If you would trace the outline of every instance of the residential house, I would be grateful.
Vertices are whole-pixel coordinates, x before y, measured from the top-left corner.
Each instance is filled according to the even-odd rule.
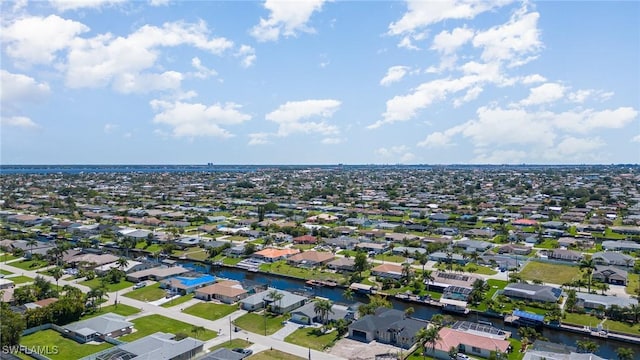
[[[206,286],[195,290],[195,298],[201,299],[207,301],[214,300],[218,300],[223,303],[232,304],[241,300],[248,296],[248,291],[244,289],[239,282],[231,280],[223,280],[211,285]]]
[[[606,251],[602,252],[593,253],[592,258],[594,262],[600,265],[607,265],[620,266],[633,267],[635,263],[635,259],[633,257],[623,253],[612,251]]]
[[[576,251],[563,249],[554,249],[547,252],[548,259],[554,259],[568,261],[572,262],[576,262],[580,261],[583,257],[582,253]]]
[[[160,287],[169,291],[183,295],[189,294],[195,292],[196,289],[215,283],[215,277],[211,275],[203,275],[195,277],[185,276],[176,276],[171,278],[165,279],[160,281]]]
[[[382,308],[378,308],[374,314],[367,315],[349,325],[348,330],[349,338],[368,343],[374,340],[378,342],[390,344],[404,348],[409,348],[415,344],[417,332],[421,329],[428,326],[428,322],[409,317],[403,312],[396,309]]]
[[[498,250],[499,255],[500,254],[505,254],[505,253],[517,255],[527,255],[531,253],[532,249],[531,247],[521,245],[513,244],[509,244],[507,245],[501,246]]]
[[[100,356],[99,359],[142,359],[165,360],[183,360],[192,359],[199,353],[203,351],[204,342],[190,337],[188,337],[177,340],[176,335],[169,333],[158,332],[130,342],[118,345]]]
[[[380,254],[386,251],[387,249],[387,245],[388,244],[384,243],[361,242],[356,245],[356,249],[361,249],[370,253],[375,254]]]
[[[271,248],[267,248],[253,253],[252,257],[261,260],[268,262],[273,262],[285,259],[292,255],[296,254],[300,252],[298,249],[291,249],[289,248],[285,249]]]
[[[350,250],[354,249],[357,244],[360,243],[358,239],[346,236],[342,236],[335,238],[328,238],[324,240],[324,244],[328,246],[343,249]]]
[[[303,235],[293,238],[293,240],[292,240],[294,244],[316,244],[318,241],[317,237],[310,235]]]
[[[469,253],[478,252],[483,252],[491,248],[493,244],[489,242],[476,240],[465,239],[453,243],[454,247],[462,248],[465,252]]]
[[[128,260],[126,266],[122,267],[117,262],[113,262],[99,266],[94,269],[97,275],[101,276],[110,270],[115,268],[123,271],[126,273],[131,273],[148,269],[158,266],[157,264],[150,262],[141,262],[132,260]]]
[[[603,266],[597,265],[594,270],[592,274],[592,278],[593,280],[615,285],[622,285],[626,286],[628,278],[628,272],[618,268],[610,266]]]
[[[127,280],[134,282],[138,282],[146,280],[150,280],[159,281],[175,276],[181,275],[189,272],[189,270],[180,266],[173,266],[169,267],[157,267],[153,268],[132,273],[127,275]]]
[[[67,260],[67,263],[75,267],[92,268],[98,267],[107,264],[114,263],[120,258],[111,254],[99,254],[81,253],[75,256],[74,256]]]
[[[133,331],[133,323],[126,321],[125,317],[114,313],[108,313],[69,324],[63,326],[65,336],[69,337],[81,343],[85,343],[91,341],[102,340],[106,337],[115,338],[119,336],[128,334]]]
[[[609,296],[577,292],[576,295],[577,299],[576,306],[583,308],[586,310],[598,310],[602,308],[607,309],[614,305],[623,308],[638,304],[638,300],[631,298],[615,296]]]
[[[314,323],[322,323],[323,319],[319,316],[321,315],[315,311],[315,302],[309,302],[304,305],[292,311],[290,320],[297,323],[305,325],[310,325]],[[351,311],[349,311],[347,307],[333,304],[331,310],[328,314],[328,321],[334,320],[343,319],[353,320],[355,314]]]
[[[199,360],[242,360],[247,356],[239,352],[235,352],[227,348],[219,348],[208,353],[203,357],[199,358]]]
[[[0,290],[2,290],[11,289],[15,287],[15,285],[13,281],[8,278],[0,278]]]
[[[327,268],[334,270],[338,272],[350,272],[354,270],[355,260],[351,258],[339,257],[327,263]]]
[[[530,301],[550,303],[551,302],[557,302],[562,294],[562,289],[544,285],[540,285],[523,283],[509,283],[503,290],[502,294],[511,298]]]
[[[291,265],[299,267],[312,267],[321,266],[325,264],[334,259],[334,255],[329,252],[322,252],[310,250],[293,255],[287,258],[287,262]]]
[[[460,254],[454,253],[435,252],[428,255],[430,260],[443,263],[447,263],[452,262],[457,264],[464,265],[468,263],[468,259],[467,259]]]
[[[403,266],[395,263],[384,263],[371,268],[371,275],[378,277],[385,278],[396,279],[401,279],[403,275]]]
[[[240,300],[240,305],[243,310],[252,311],[258,310],[263,308],[267,305],[271,305],[272,311],[282,314],[290,312],[306,303],[307,297],[294,294],[283,290],[278,290],[273,288],[269,288],[266,290],[252,295]],[[274,290],[281,294],[282,298],[277,301],[274,301],[270,294]]]
[[[392,253],[395,255],[405,256],[405,254],[409,254],[409,257],[415,258],[416,254],[426,254],[427,250],[423,248],[399,246],[392,249]]]
[[[602,242],[602,246],[604,250],[621,251],[636,251],[640,250],[640,243],[632,241],[619,240],[619,241],[606,240]]]
[[[485,336],[478,333],[467,332],[446,327],[439,330],[440,340],[437,341],[433,350],[433,357],[444,360],[450,360],[449,352],[451,348],[456,348],[458,352],[468,354],[475,357],[489,358],[491,354],[496,352],[507,353],[510,346],[510,342],[502,338],[498,338],[489,336]]]
[[[474,275],[461,273],[457,273],[447,272],[438,271],[433,274],[433,280],[428,282],[425,279],[425,284],[428,284],[431,290],[440,291],[444,292],[446,288],[453,287],[466,288],[471,289],[475,281],[483,279],[479,277]]]

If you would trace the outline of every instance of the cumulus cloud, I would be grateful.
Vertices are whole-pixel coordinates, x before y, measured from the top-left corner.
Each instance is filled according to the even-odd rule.
[[[456,51],[459,47],[463,45],[473,38],[474,34],[474,31],[464,27],[462,28],[456,28],[450,32],[445,30],[441,32],[435,36],[432,44],[431,49],[436,50],[444,54],[450,54]]]
[[[639,134],[635,136],[634,136],[631,141],[633,142],[637,142],[640,143],[640,134]]]
[[[295,36],[300,32],[314,32],[313,28],[306,25],[315,11],[320,11],[325,1],[325,0],[286,1],[278,0],[265,0],[264,7],[271,12],[267,19],[261,18],[258,24],[251,29],[250,34],[260,42],[273,41],[278,40],[280,36],[290,37]]]
[[[410,68],[406,66],[393,66],[388,69],[386,74],[384,78],[380,82],[381,85],[386,86],[399,81],[406,75]]]
[[[217,73],[214,69],[210,69],[203,65],[201,61],[198,57],[193,57],[195,58],[192,58],[191,64],[197,71],[192,75],[197,78],[204,79],[218,75],[217,74]]]
[[[571,136],[567,136],[560,141],[556,146],[554,151],[549,154],[549,157],[560,160],[569,158],[573,158],[577,156],[582,156],[603,147],[605,144],[599,137],[591,138],[578,138]]]
[[[240,111],[241,107],[240,105],[233,103],[206,105],[198,103],[187,103],[179,101],[171,102],[160,100],[152,100],[150,104],[153,110],[157,113],[152,122],[172,126],[172,135],[178,137],[190,137],[207,136],[225,138],[233,136],[229,131],[222,127],[223,126],[240,124],[251,119],[250,115],[245,114]]]
[[[533,75],[528,75],[521,78],[521,82],[524,84],[530,84],[539,83],[547,81],[547,79],[543,76],[539,74],[531,74]]]
[[[116,124],[106,123],[108,124],[105,124],[103,129],[104,131],[104,133],[109,134],[113,132],[114,130],[118,128],[118,125]]]
[[[33,78],[26,75],[11,73],[3,69],[0,69],[0,103],[5,110],[14,106],[18,103],[33,102],[41,101],[48,96],[50,92],[50,86],[46,83],[39,83]]]
[[[322,139],[321,143],[327,145],[331,145],[343,143],[346,140],[343,138],[330,137]]]
[[[555,83],[546,83],[544,84],[530,89],[530,93],[528,97],[520,101],[520,104],[526,106],[543,104],[547,103],[551,103],[561,99],[564,95],[567,88],[561,84]]]
[[[473,163],[478,164],[520,164],[524,162],[527,158],[527,154],[525,151],[517,150],[495,150],[490,152],[486,152],[482,151],[478,153],[472,161]]]
[[[401,146],[383,147],[379,148],[375,150],[375,154],[381,157],[386,161],[393,162],[408,163],[415,159],[415,155],[409,151],[408,147],[404,145],[399,145]]]
[[[246,68],[251,67],[255,62],[257,58],[255,53],[255,49],[253,47],[246,45],[241,45],[237,52],[236,51],[235,56],[241,58],[241,65]]]
[[[620,107],[616,109],[608,109],[599,111],[591,109],[587,109],[582,111],[575,110],[567,111],[557,114],[553,114],[554,124],[557,128],[567,132],[580,133],[587,133],[597,129],[617,129],[622,128],[632,122],[638,115],[638,111],[630,107]]]
[[[269,133],[252,133],[248,135],[250,139],[248,143],[251,146],[268,144],[270,143],[269,139],[270,135]]]
[[[79,22],[62,18],[56,15],[51,15],[46,17],[40,17],[36,16],[20,18],[7,25],[2,27],[2,41],[5,45],[6,53],[11,57],[21,62],[29,64],[48,64],[54,62],[59,51],[66,49],[71,45],[78,35],[90,31],[89,27]]]
[[[64,12],[62,11],[76,10],[86,8],[99,8],[105,6],[110,6],[123,3],[127,0],[49,0],[50,4],[59,11]],[[151,3],[152,3],[159,0],[152,0]]]
[[[329,124],[325,121],[302,121],[311,118],[317,118],[324,119],[332,117],[335,112],[339,109],[341,102],[337,100],[328,99],[316,100],[291,101],[281,105],[277,109],[266,115],[266,119],[278,124],[277,136],[285,137],[295,133],[317,133],[325,135],[337,134],[339,131],[337,126]]]
[[[2,116],[4,117],[0,117],[0,124],[4,127],[14,127],[28,129],[35,129],[39,127],[34,121],[27,117],[23,116],[12,116],[6,117]]]

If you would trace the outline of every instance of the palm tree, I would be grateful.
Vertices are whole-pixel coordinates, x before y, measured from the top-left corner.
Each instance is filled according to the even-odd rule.
[[[411,266],[412,265],[407,262],[406,262],[402,264],[402,273],[401,275],[404,283],[406,284],[410,279],[413,272]]]
[[[435,279],[432,273],[434,273],[430,270],[424,271],[423,269],[423,279],[427,286],[426,290],[429,291],[429,283],[434,282],[435,280]]]
[[[116,263],[121,270],[124,271],[124,269],[128,266],[129,262],[127,258],[123,257],[120,257],[116,262]]]
[[[326,325],[328,321],[328,317],[330,313],[333,313],[332,307],[333,305],[331,301],[330,300],[322,299],[318,299],[314,304],[314,312],[321,317],[321,322]]]
[[[343,293],[343,297],[348,300],[352,300],[354,296],[353,290],[349,287],[345,289]]]
[[[439,334],[440,329],[434,326],[431,326],[427,328],[423,328],[418,331],[416,335],[416,339],[420,346],[423,350],[423,358],[426,359],[427,353],[430,349],[433,353],[436,344],[441,338]]]
[[[633,316],[633,321],[634,323],[638,323],[638,318],[640,315],[640,305],[636,304],[632,304],[626,309],[628,309],[628,313]]]
[[[629,348],[618,348],[616,349],[616,353],[617,355],[619,360],[632,360],[634,357],[634,353],[633,349]]]
[[[28,240],[26,244],[29,246],[30,246],[30,257],[33,258],[33,247],[38,243],[36,239],[31,238],[31,239]]]
[[[56,280],[56,288],[58,288],[59,287],[58,283],[59,279],[63,276],[64,273],[61,267],[57,266],[53,268],[50,271],[51,276]]]
[[[590,294],[591,290],[592,274],[595,269],[595,263],[593,259],[589,256],[590,257],[585,257],[579,264],[579,266],[580,270],[584,270],[586,274],[587,278],[588,286],[588,291]]]
[[[278,310],[280,307],[280,300],[285,296],[276,289],[272,289],[268,294],[268,296],[274,303],[278,303]],[[273,311],[273,306],[272,309]]]

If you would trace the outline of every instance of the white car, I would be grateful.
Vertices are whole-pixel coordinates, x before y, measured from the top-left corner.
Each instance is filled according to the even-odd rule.
[[[146,286],[146,282],[140,282],[136,283],[133,287],[133,289],[138,289],[142,288]]]
[[[456,360],[467,360],[471,359],[467,355],[462,353],[458,353],[456,356]]]

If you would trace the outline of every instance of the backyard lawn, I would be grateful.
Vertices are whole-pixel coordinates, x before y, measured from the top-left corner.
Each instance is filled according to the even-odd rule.
[[[626,293],[632,295],[638,295],[640,292],[640,275],[630,272],[628,274],[628,282],[626,288]]]
[[[282,352],[278,350],[266,350],[257,353],[245,359],[248,360],[305,360],[305,358],[299,357],[288,353]]]
[[[240,328],[257,334],[264,335],[265,333],[265,320],[263,315],[254,313],[248,313],[234,320],[234,324]],[[266,321],[266,334],[270,335],[283,328],[282,322],[288,319],[283,316],[275,316],[272,314],[268,314]]]
[[[175,335],[182,333],[186,335],[203,341],[207,341],[217,336],[217,333],[211,330],[206,329],[200,332],[194,332],[194,326],[190,324],[170,318],[159,315],[155,314],[133,320],[135,332],[131,334],[118,338],[126,343],[160,331],[161,332],[171,333]]]
[[[322,333],[319,328],[311,327],[307,327],[296,330],[285,338],[285,341],[291,343],[301,346],[321,351],[328,347],[331,347],[339,338],[337,331],[333,331],[326,334]]]
[[[20,261],[13,262],[9,265],[25,270],[35,270],[49,265],[48,262],[41,260],[24,260]]]
[[[130,298],[146,302],[153,301],[163,298],[166,294],[165,290],[160,288],[160,283],[154,283],[156,284],[146,286],[142,288],[128,292],[122,295]]]
[[[6,253],[2,253],[4,254],[0,255],[0,261],[2,261],[2,262],[14,260],[20,258],[13,255],[14,254]]]
[[[175,306],[181,304],[190,300],[194,298],[192,297],[196,294],[192,293],[191,294],[185,295],[175,299],[171,299],[171,300],[167,302],[162,304],[161,306],[166,308]]]
[[[238,309],[238,305],[230,305],[210,303],[198,303],[187,308],[183,310],[183,312],[192,315],[196,316],[213,321],[224,317],[232,313]]]
[[[13,281],[15,285],[31,282],[35,281],[34,280],[33,278],[21,275],[17,275],[19,276],[15,276],[6,278],[7,279]]]
[[[330,280],[335,281],[339,283],[344,280],[344,276],[340,274],[325,272],[314,269],[309,269],[292,266],[283,261],[279,261],[272,263],[268,263],[260,265],[259,269],[263,271],[291,276],[303,279]]]
[[[45,355],[54,360],[59,359],[63,360],[70,359],[78,359],[114,346],[108,343],[92,344],[82,344],[78,343],[73,340],[65,338],[59,333],[51,329],[40,331],[21,338],[20,344],[27,347],[35,347],[39,346],[51,350],[50,353]],[[57,346],[58,354],[53,354],[54,346]]]
[[[13,274],[12,272],[2,269],[0,269],[0,274],[5,275],[9,275]]]
[[[116,305],[111,305],[103,307],[94,312],[85,314],[82,318],[83,319],[89,318],[108,313],[115,313],[126,317],[140,312],[140,309],[128,305],[122,304]]]
[[[209,351],[212,351],[221,348],[233,349],[234,348],[246,348],[252,345],[253,343],[249,341],[242,339],[232,339],[231,341],[227,341],[221,344],[214,346],[209,349]]]
[[[581,273],[579,268],[575,266],[530,261],[522,270],[520,273],[521,277],[526,280],[540,280],[544,283],[551,283],[560,285],[578,279]]]
[[[597,324],[601,322],[601,320],[594,316],[588,314],[584,314],[565,312],[561,321],[564,324],[569,324],[583,326],[587,326],[596,327]]]
[[[640,326],[637,324],[632,325],[628,323],[618,321],[606,320],[603,325],[603,328],[613,332],[616,332],[630,334],[636,336],[640,335]]]
[[[119,283],[111,284],[113,283],[107,283],[106,286],[108,292],[113,292],[121,290],[129,287],[134,285],[134,283],[122,279]],[[97,277],[93,279],[81,282],[80,284],[87,286],[91,288],[97,288],[101,286],[101,278]]]

